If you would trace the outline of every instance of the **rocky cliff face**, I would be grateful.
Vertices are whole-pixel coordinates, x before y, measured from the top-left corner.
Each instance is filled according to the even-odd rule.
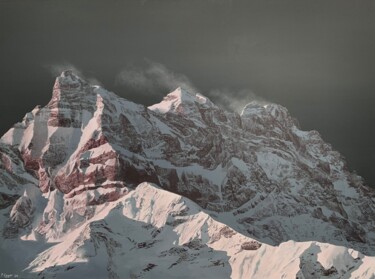
[[[324,142],[316,131],[303,132],[284,107],[274,104],[265,105],[254,102],[246,105],[240,115],[222,110],[205,97],[179,88],[169,94],[159,103],[147,108],[125,100],[98,86],[92,86],[68,70],[56,78],[51,101],[44,107],[37,107],[3,136],[0,145],[0,208],[5,216],[3,222],[3,237],[10,241],[33,239],[37,243],[49,243],[57,241],[73,241],[71,249],[61,244],[39,255],[44,259],[30,264],[31,271],[60,272],[66,263],[60,261],[67,253],[72,264],[69,269],[73,275],[75,264],[92,258],[86,254],[87,249],[97,255],[102,246],[108,258],[108,273],[114,278],[124,272],[130,272],[114,261],[123,260],[117,247],[122,245],[134,250],[122,241],[129,236],[127,232],[115,230],[105,222],[114,211],[118,219],[135,220],[153,226],[156,231],[167,226],[178,235],[181,248],[173,246],[166,235],[160,241],[171,246],[167,258],[187,257],[192,265],[211,249],[227,251],[226,259],[215,253],[220,258],[215,266],[230,266],[226,276],[241,278],[246,270],[234,272],[233,255],[226,247],[211,248],[212,235],[207,238],[197,233],[185,242],[178,231],[183,222],[189,224],[190,219],[168,220],[168,210],[155,212],[154,204],[159,204],[157,199],[147,206],[147,217],[140,219],[123,211],[120,203],[131,203],[133,210],[145,210],[143,201],[153,197],[135,198],[140,183],[147,182],[195,202],[194,207],[212,221],[201,228],[217,234],[222,230],[210,227],[214,221],[225,227],[223,236],[241,235],[236,251],[251,250],[253,254],[261,247],[278,247],[278,257],[283,257],[281,247],[290,241],[297,250],[298,265],[288,274],[294,277],[314,272],[316,279],[329,269],[319,260],[319,268],[307,267],[314,257],[305,255],[312,249],[314,255],[323,250],[321,242],[354,249],[366,255],[369,262],[375,254],[375,192],[364,184],[362,179],[348,170],[341,155]],[[151,277],[153,268],[157,269],[159,258],[143,269],[135,266],[134,276]],[[147,186],[142,188],[145,194],[166,196],[170,193]],[[50,251],[56,249],[65,255],[50,261]],[[194,245],[202,252],[194,257],[189,254]],[[330,276],[340,276],[341,271],[336,269]],[[362,268],[358,260],[354,265],[359,272]],[[152,221],[155,214],[164,221]],[[195,238],[192,248],[186,247]],[[300,246],[293,241],[308,243]],[[133,229],[143,231],[143,225]],[[88,268],[81,263],[79,268]],[[253,273],[260,278],[262,273]]]

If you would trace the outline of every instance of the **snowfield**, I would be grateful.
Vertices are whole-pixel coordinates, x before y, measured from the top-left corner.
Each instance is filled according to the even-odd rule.
[[[320,278],[324,276],[331,278],[371,278],[375,271],[375,258],[366,256],[352,249],[316,242],[302,242],[288,241],[276,246],[271,246],[243,235],[209,216],[203,209],[188,199],[161,189],[154,184],[142,183],[119,200],[90,208],[93,212],[91,219],[78,221],[76,228],[60,235],[52,241],[45,239],[31,239],[27,236],[23,236],[24,240],[6,240],[2,244],[2,254],[7,253],[7,259],[15,261],[3,267],[8,273],[23,271],[32,278],[36,275],[47,278],[194,278],[295,278]],[[29,259],[34,259],[26,264],[18,259],[23,258],[24,253],[30,254]],[[54,204],[57,211],[59,205]]]

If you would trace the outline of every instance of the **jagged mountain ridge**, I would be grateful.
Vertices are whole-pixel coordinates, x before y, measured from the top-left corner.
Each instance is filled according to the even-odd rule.
[[[374,192],[363,184],[361,178],[349,172],[341,156],[322,140],[318,133],[301,131],[285,108],[275,104],[261,105],[255,102],[248,104],[240,115],[224,111],[200,94],[192,94],[181,88],[167,95],[162,102],[146,108],[123,99],[100,87],[91,85],[67,70],[57,78],[54,86],[52,99],[45,108],[37,107],[3,136],[1,140],[3,147],[14,150],[14,160],[36,177],[23,182],[30,187],[23,195],[23,186],[13,182],[7,184],[19,185],[11,197],[19,197],[12,208],[13,216],[4,226],[3,235],[9,238],[16,238],[23,233],[25,239],[41,239],[48,242],[59,241],[82,226],[95,215],[95,208],[109,202],[114,203],[127,196],[140,183],[147,181],[197,202],[210,216],[246,236],[271,245],[278,245],[288,240],[326,242],[356,249],[368,255],[374,255]],[[34,188],[30,189],[32,183],[37,183],[43,196],[36,194]],[[16,209],[32,207],[33,215],[21,214],[24,210]],[[15,175],[6,168],[5,173]],[[3,157],[10,153],[2,151]],[[7,198],[12,205],[14,199]]]

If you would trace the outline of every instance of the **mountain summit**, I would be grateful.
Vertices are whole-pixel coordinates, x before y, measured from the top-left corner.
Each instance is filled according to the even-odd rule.
[[[163,113],[173,112],[180,113],[189,113],[189,111],[195,112],[197,111],[192,108],[202,106],[209,107],[214,105],[208,98],[200,94],[194,94],[181,87],[179,87],[170,93],[159,103],[148,107],[148,109],[158,112]]]
[[[169,94],[159,103],[147,108],[124,99],[100,87],[91,85],[70,71],[64,71],[56,80],[50,102],[44,107],[37,107],[9,130],[0,140],[0,207],[1,253],[7,260],[0,263],[0,270],[9,273],[22,272],[24,277],[91,278],[231,278],[273,278],[283,276],[287,278],[373,278],[375,271],[375,191],[364,184],[362,178],[349,171],[341,155],[325,142],[316,131],[302,131],[285,107],[274,104],[249,103],[240,114],[224,111],[202,95],[179,88]]]

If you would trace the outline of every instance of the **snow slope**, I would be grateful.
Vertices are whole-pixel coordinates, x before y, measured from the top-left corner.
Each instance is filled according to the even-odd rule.
[[[328,278],[348,278],[358,276],[369,279],[375,270],[375,259],[348,248],[314,242],[299,242],[289,241],[275,247],[262,243],[241,234],[221,223],[214,220],[192,201],[161,189],[155,185],[143,183],[117,201],[93,207],[94,213],[90,219],[81,222],[79,227],[59,239],[49,248],[35,257],[26,270],[41,277],[68,278],[224,278],[276,278],[280,275],[284,278],[317,278],[329,274]]]

